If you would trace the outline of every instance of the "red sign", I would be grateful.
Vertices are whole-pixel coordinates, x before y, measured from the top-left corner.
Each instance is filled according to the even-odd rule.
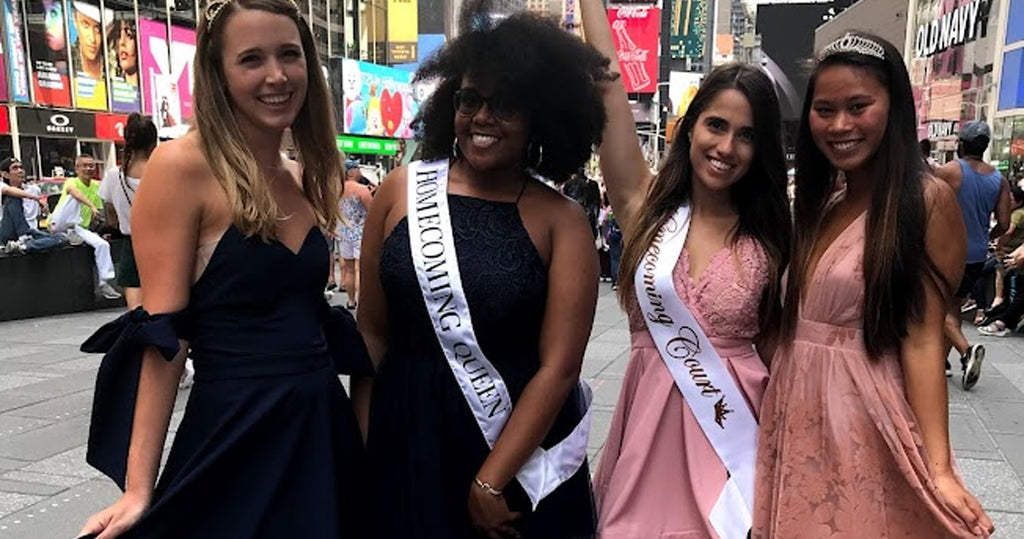
[[[124,142],[123,134],[124,128],[127,122],[127,116],[114,114],[96,114],[95,121],[96,137],[100,139],[120,142]]]
[[[1011,141],[1010,154],[1016,156],[1024,156],[1024,138],[1018,138]]]
[[[658,44],[660,20],[660,9],[652,6],[641,6],[621,6],[608,9],[608,15],[616,47],[618,61],[626,91],[630,93],[656,93],[658,77]]]
[[[0,133],[5,134],[10,133],[10,123],[8,109],[6,106],[0,106]]]

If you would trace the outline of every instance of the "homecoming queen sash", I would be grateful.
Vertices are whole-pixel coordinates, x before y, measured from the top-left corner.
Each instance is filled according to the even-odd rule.
[[[502,376],[485,356],[476,338],[460,275],[448,207],[447,190],[448,165],[446,161],[424,163],[417,161],[409,165],[407,198],[410,244],[414,266],[431,322],[449,366],[489,447],[493,448],[514,408]],[[537,448],[516,475],[535,509],[541,500],[576,473],[586,457],[590,423],[590,405],[592,394],[588,385],[579,381],[586,411],[581,421],[566,438],[550,449]]]
[[[660,355],[710,443],[729,473],[729,478],[708,518],[721,539],[745,539],[752,525],[754,478],[758,424],[729,371],[689,309],[677,295],[672,278],[672,271],[683,250],[690,222],[689,207],[684,204],[662,227],[641,261],[635,276],[635,292],[646,324]]]

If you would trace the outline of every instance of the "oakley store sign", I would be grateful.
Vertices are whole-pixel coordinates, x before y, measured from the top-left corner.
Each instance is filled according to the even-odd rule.
[[[974,0],[962,4],[940,15],[936,19],[920,24],[917,29],[915,43],[915,56],[919,58],[927,58],[952,48],[960,46],[986,35],[990,6],[990,0]]]
[[[78,137],[91,138],[96,136],[96,130],[95,117],[90,114],[39,109],[17,108],[17,115],[19,132],[26,135],[60,137]]]

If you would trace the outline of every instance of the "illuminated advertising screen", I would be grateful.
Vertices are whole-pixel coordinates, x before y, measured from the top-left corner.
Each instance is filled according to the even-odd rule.
[[[69,69],[65,9],[63,0],[35,0],[27,3],[26,23],[28,31],[29,50],[32,68],[32,83],[36,103],[64,107],[70,107],[72,102]]]
[[[73,70],[72,87],[77,107],[95,110],[107,110],[106,74],[103,19],[110,18],[109,12],[103,17],[98,1],[75,1],[70,2],[68,13],[68,31],[71,59]]]

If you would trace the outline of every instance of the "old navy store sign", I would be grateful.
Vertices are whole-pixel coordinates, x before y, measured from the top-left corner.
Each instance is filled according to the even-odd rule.
[[[29,135],[35,135],[65,137],[94,137],[96,132],[94,115],[71,112],[23,108],[18,108],[17,112],[19,132]]]
[[[935,20],[919,25],[916,36],[915,47],[915,56],[919,58],[925,58],[976,39],[979,35],[984,36],[988,18],[989,0],[974,0],[963,4],[944,14]]]

